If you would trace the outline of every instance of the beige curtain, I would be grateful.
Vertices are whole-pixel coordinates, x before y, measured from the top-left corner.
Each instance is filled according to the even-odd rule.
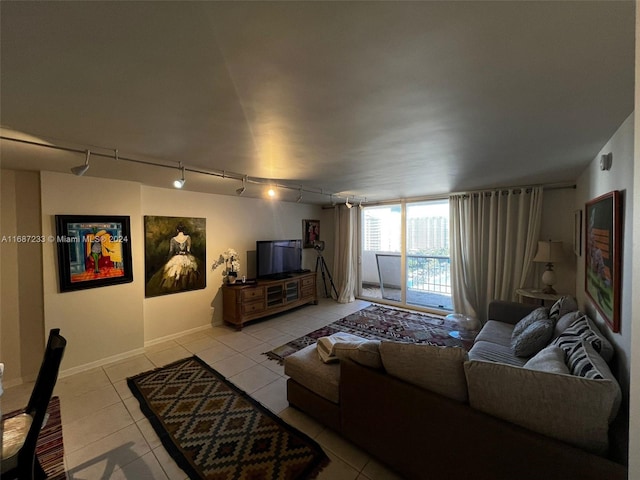
[[[357,288],[357,260],[358,256],[357,231],[357,217],[359,209],[355,208],[348,209],[345,205],[337,205],[334,209],[334,230],[335,234],[334,243],[336,247],[334,253],[334,282],[336,286],[338,294],[337,302],[341,303],[348,303],[354,301]]]
[[[515,290],[526,285],[540,232],[543,192],[541,187],[522,189],[508,189],[450,196],[451,267],[453,304],[455,311],[474,316],[484,322],[489,302],[494,299],[515,300]]]

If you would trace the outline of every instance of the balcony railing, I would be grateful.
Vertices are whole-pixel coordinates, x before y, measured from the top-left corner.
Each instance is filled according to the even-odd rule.
[[[446,256],[426,255],[418,255],[412,254],[406,256],[407,263],[406,274],[406,286],[407,290],[406,303],[416,305],[452,309],[451,290],[450,257]],[[397,301],[401,301],[401,254],[389,253],[375,253],[381,298]]]
[[[435,293],[451,294],[450,257],[446,256],[407,255],[407,288],[428,292]]]

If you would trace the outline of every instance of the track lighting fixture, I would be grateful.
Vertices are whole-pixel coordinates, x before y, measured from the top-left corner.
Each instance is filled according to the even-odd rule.
[[[359,206],[360,209],[362,210],[364,208],[362,204],[362,199],[360,199]]]
[[[90,151],[86,149],[86,157],[85,164],[71,168],[71,172],[77,176],[83,176],[89,168],[89,163]]]
[[[298,190],[298,194],[295,201],[300,204],[303,200],[303,194],[308,193],[311,200],[317,195],[330,198],[331,205],[335,206],[345,198],[339,195],[327,192],[320,188],[303,187],[300,183],[297,187],[286,184],[279,184],[273,179],[248,177],[248,175],[220,170],[185,167],[182,162],[178,162],[178,168],[181,176],[173,182],[174,187],[180,189],[184,187],[186,171],[225,179],[242,180],[242,186],[234,191],[239,195],[245,195],[247,184],[251,183],[268,189],[268,196],[274,200],[278,195],[277,189]],[[92,152],[88,149],[75,148],[10,137],[2,135],[0,139],[14,142],[69,152],[76,154],[86,154],[85,164],[73,167],[69,170],[76,176],[82,176],[90,169],[89,160],[91,156],[113,159],[118,162],[120,161],[160,168],[177,168],[170,164],[162,163],[119,155],[119,151],[113,148],[111,153]],[[345,205],[350,208],[359,201],[359,205],[362,209],[362,203],[367,201],[367,198],[360,199],[354,196],[346,197]]]
[[[242,179],[242,187],[237,189],[236,188],[236,193],[239,197],[240,196],[245,192],[246,188],[246,184],[247,176],[245,175]]]
[[[183,188],[183,187],[185,183],[185,171],[184,167],[180,161],[179,163],[179,168],[181,172],[181,178],[174,181],[173,184],[175,188],[179,189]]]

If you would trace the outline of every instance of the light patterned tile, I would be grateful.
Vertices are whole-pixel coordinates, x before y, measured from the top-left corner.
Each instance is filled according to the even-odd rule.
[[[65,451],[69,454],[89,444],[114,433],[121,429],[133,424],[133,420],[123,403],[118,403],[96,411],[93,415],[68,423],[63,420],[63,431]]]
[[[140,355],[127,360],[109,365],[104,367],[104,370],[112,383],[122,380],[142,372],[154,369],[155,365],[144,355]]]
[[[280,376],[263,366],[257,364],[236,375],[229,377],[229,380],[244,391],[250,394],[259,389],[281,378]]]

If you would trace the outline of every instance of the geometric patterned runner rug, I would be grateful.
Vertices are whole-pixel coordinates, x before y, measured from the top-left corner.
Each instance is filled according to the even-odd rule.
[[[52,397],[47,410],[49,416],[46,424],[39,434],[36,446],[36,454],[41,466],[47,475],[47,480],[64,480],[68,478],[64,467],[64,450],[62,434],[60,407],[59,397]],[[10,412],[2,416],[3,419],[12,417],[23,412],[23,409]]]
[[[127,379],[127,383],[168,452],[191,479],[240,480],[313,479],[330,460],[317,443],[289,425],[228,381],[223,376],[197,357],[193,356]]]
[[[443,317],[415,312],[388,308],[374,304],[323,327],[265,353],[271,359],[282,362],[284,358],[309,345],[314,344],[321,337],[340,332],[350,333],[364,338],[376,340],[388,340],[408,343],[427,344],[445,346],[457,346],[469,349],[470,343],[450,336],[449,332],[459,329],[456,322]]]

